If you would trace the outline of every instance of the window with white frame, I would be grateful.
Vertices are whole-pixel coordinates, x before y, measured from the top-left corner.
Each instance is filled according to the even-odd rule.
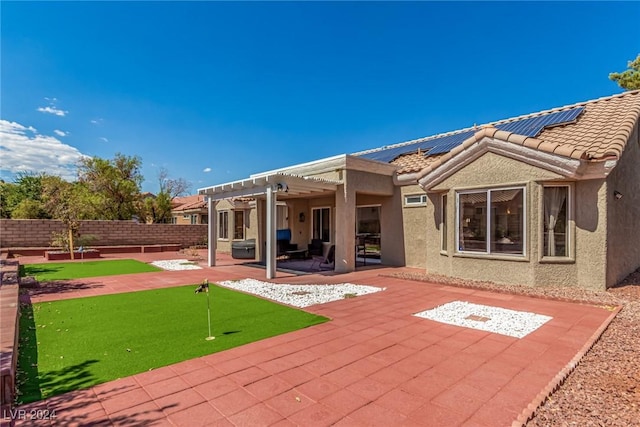
[[[330,242],[331,237],[330,228],[331,221],[330,216],[330,208],[327,207],[323,208],[312,208],[312,239],[319,239],[325,242]]]
[[[441,198],[441,251],[447,251],[447,201],[448,199],[445,193]]]
[[[227,211],[222,211],[218,212],[218,238],[221,239],[228,239],[228,225],[229,212]]]
[[[569,200],[570,190],[569,186],[563,185],[549,185],[543,187],[543,212],[544,216],[543,249],[543,257],[569,257],[569,251]]]
[[[234,239],[239,240],[243,240],[245,237],[245,224],[244,217],[245,213],[244,210],[235,210],[234,213]]]
[[[199,223],[197,222],[198,218],[198,215],[196,214],[192,214],[190,219],[190,223],[193,225]]]
[[[425,206],[427,203],[427,198],[426,194],[417,194],[415,195],[406,195],[404,199],[405,201],[405,206]]]
[[[525,187],[510,187],[506,188],[468,191],[460,191],[456,193],[457,215],[457,227],[456,232],[459,252],[523,256],[525,245]]]

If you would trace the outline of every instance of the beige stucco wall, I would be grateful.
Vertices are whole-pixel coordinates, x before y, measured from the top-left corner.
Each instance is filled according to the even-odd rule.
[[[398,200],[394,202],[400,208],[401,220],[397,222],[402,224],[402,235],[404,243],[402,251],[404,253],[405,265],[410,267],[421,268],[426,268],[427,262],[426,258],[427,250],[429,246],[427,240],[427,229],[428,225],[433,219],[429,214],[429,205],[433,203],[430,200],[425,206],[404,206],[404,197],[408,195],[420,195],[425,194],[424,190],[418,185],[401,186],[397,198]]]
[[[218,234],[218,218],[217,213],[223,211],[229,211],[228,224],[228,239],[217,238],[217,244],[216,251],[224,253],[231,253],[231,243],[235,240],[233,239],[234,229],[234,211],[239,210],[244,210],[245,232],[244,239],[257,239],[258,233],[258,221],[257,210],[254,204],[244,203],[241,209],[231,201],[227,200],[220,200],[216,207],[216,215],[215,219],[216,227],[215,234]]]
[[[640,133],[637,124],[633,133],[618,164],[607,179],[607,197],[609,201],[607,239],[607,275],[606,280],[607,286],[613,286],[640,266],[640,204]],[[613,194],[616,190],[624,196],[617,201]]]
[[[427,229],[427,270],[433,273],[485,281],[531,285],[559,284],[592,288],[603,288],[605,281],[606,261],[605,257],[606,231],[606,187],[603,180],[580,181],[572,184],[575,197],[572,198],[573,216],[570,226],[574,233],[572,242],[574,249],[575,259],[550,260],[542,259],[541,252],[543,226],[542,205],[542,191],[544,182],[568,182],[555,173],[520,162],[491,152],[488,152],[436,186],[429,194],[426,225]],[[459,254],[455,252],[456,246],[455,237],[456,217],[455,190],[513,186],[525,186],[526,218],[525,229],[527,234],[524,257],[497,256],[476,254]],[[448,226],[447,235],[448,249],[446,253],[441,252],[440,241],[440,223],[441,195],[446,192],[448,196],[447,222]]]

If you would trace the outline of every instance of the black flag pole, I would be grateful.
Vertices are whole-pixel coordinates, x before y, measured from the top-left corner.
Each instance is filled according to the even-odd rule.
[[[204,279],[203,283],[198,286],[195,291],[196,294],[201,292],[205,292],[207,296],[207,304],[208,326],[208,335],[205,339],[209,341],[215,339],[215,337],[211,335],[211,322],[210,309],[209,290],[209,286],[208,279]]]

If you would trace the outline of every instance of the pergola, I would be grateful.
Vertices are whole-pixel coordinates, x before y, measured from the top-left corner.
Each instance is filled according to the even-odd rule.
[[[282,173],[271,173],[209,187],[199,189],[198,194],[205,195],[208,202],[208,266],[215,266],[216,244],[217,239],[216,232],[216,223],[215,206],[219,200],[241,197],[266,197],[266,276],[269,280],[275,277],[276,269],[276,203],[278,199],[282,199],[298,197],[309,197],[329,192],[335,192],[341,182],[319,178]]]

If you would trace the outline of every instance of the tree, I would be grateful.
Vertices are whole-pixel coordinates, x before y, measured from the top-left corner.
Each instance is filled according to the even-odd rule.
[[[167,223],[171,221],[171,216],[172,202],[173,198],[186,194],[189,191],[190,185],[184,178],[173,179],[169,178],[169,174],[167,169],[163,167],[158,171],[159,193],[155,196],[151,196],[144,197],[140,211],[140,216],[153,223]]]
[[[640,55],[639,53],[635,60],[628,62],[628,69],[621,73],[610,73],[609,76],[610,80],[614,81],[621,87],[627,90],[633,90],[640,89]]]
[[[39,174],[23,172],[18,174],[13,183],[8,183],[2,182],[0,185],[0,216],[4,218],[27,219],[50,218],[43,205],[42,200],[42,181],[51,175],[44,173]]]
[[[53,218],[60,220],[64,223],[69,244],[71,259],[74,259],[74,239],[78,237],[78,232],[81,220],[86,219],[93,219],[96,213],[91,210],[92,205],[91,201],[92,195],[88,188],[80,183],[70,183],[57,176],[52,176],[43,180],[43,199],[46,209],[52,214]]]
[[[24,199],[11,211],[11,219],[39,219],[50,218],[50,216],[46,210],[44,205],[41,201],[37,200],[28,199]]]
[[[140,188],[143,178],[140,172],[141,160],[138,156],[129,157],[117,152],[113,160],[102,159],[98,157],[81,159],[79,166],[78,175],[79,182],[85,185],[87,189],[99,196],[96,207],[102,214],[103,219],[112,220],[129,220],[135,214],[140,195]]]

